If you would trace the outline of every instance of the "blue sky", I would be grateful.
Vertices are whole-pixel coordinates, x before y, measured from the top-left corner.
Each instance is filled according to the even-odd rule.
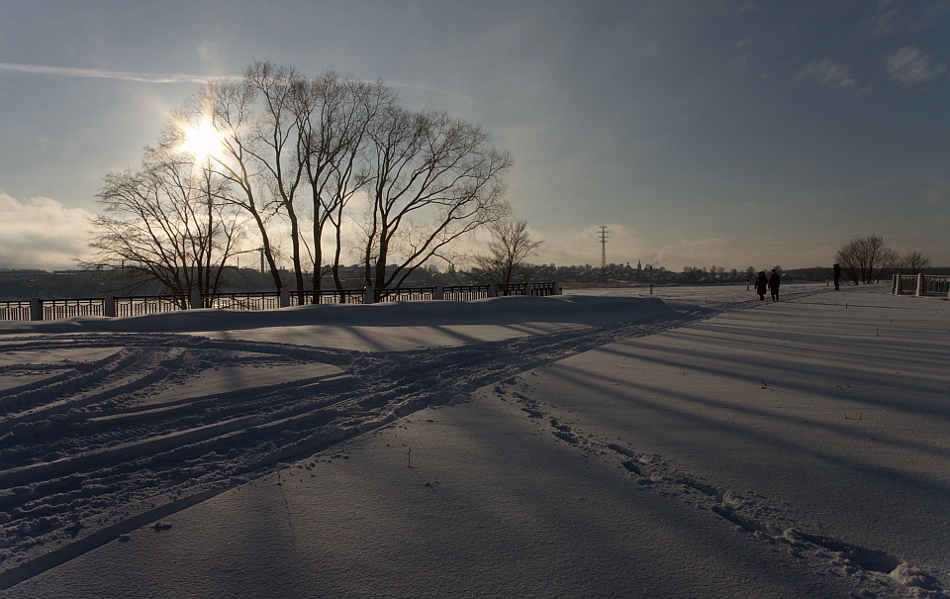
[[[85,250],[86,214],[96,211],[95,194],[107,172],[138,166],[143,147],[156,142],[165,114],[198,88],[201,77],[237,75],[254,59],[266,59],[317,76],[329,69],[364,79],[380,78],[396,88],[406,107],[441,109],[483,125],[516,162],[509,178],[509,202],[543,242],[537,263],[600,264],[599,226],[608,227],[607,261],[654,264],[680,271],[684,266],[786,268],[831,264],[835,250],[853,237],[877,234],[902,254],[917,249],[939,265],[950,265],[950,93],[950,3],[944,1],[753,1],[507,0],[503,1],[391,0],[152,1],[141,4],[116,0],[0,2],[0,267],[68,267]]]

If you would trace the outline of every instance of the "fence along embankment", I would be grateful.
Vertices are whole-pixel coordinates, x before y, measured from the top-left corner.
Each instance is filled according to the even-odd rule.
[[[438,285],[375,290],[371,286],[363,289],[291,291],[201,294],[196,291],[189,296],[172,295],[158,296],[123,296],[107,295],[101,298],[77,298],[0,301],[0,320],[25,321],[44,321],[83,316],[129,317],[204,308],[239,310],[270,310],[296,306],[327,304],[368,304],[393,301],[430,301],[435,300],[468,301],[501,296],[540,296],[561,295],[560,286],[554,281],[502,285],[490,284],[442,286]]]

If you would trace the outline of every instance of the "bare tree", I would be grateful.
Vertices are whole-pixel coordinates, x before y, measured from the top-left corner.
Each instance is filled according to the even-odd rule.
[[[704,267],[684,266],[682,270],[682,280],[689,283],[696,282],[703,278],[705,274]]]
[[[210,118],[222,139],[222,150],[213,157],[217,168],[235,185],[234,201],[251,215],[261,236],[263,247],[277,287],[281,286],[272,234],[275,224],[284,224],[289,231],[290,252],[297,292],[305,290],[306,251],[312,261],[313,288],[320,289],[324,263],[323,244],[327,223],[333,224],[336,248],[331,271],[339,288],[344,215],[349,199],[363,187],[369,169],[365,167],[366,134],[370,124],[381,112],[395,104],[395,93],[381,82],[369,83],[340,77],[331,72],[319,78],[307,78],[295,70],[265,61],[250,64],[241,81],[210,84],[179,111],[179,121],[186,124]],[[312,232],[305,231],[305,212],[312,218]],[[178,131],[170,139],[185,135]]]
[[[258,61],[247,68],[243,80],[208,83],[177,110],[162,136],[162,149],[179,147],[194,130],[209,124],[219,138],[219,147],[207,156],[207,166],[227,183],[224,200],[246,212],[260,235],[262,255],[269,267],[277,290],[284,287],[277,261],[279,242],[289,238],[296,289],[303,295],[309,250],[314,288],[320,288],[325,260],[323,246],[327,233],[334,238],[335,248],[330,271],[338,289],[343,284],[340,271],[343,248],[355,244],[350,226],[355,223],[365,283],[381,290],[400,282],[457,239],[508,214],[503,176],[511,165],[511,157],[488,146],[489,137],[481,128],[442,113],[412,113],[398,107],[395,93],[381,82],[367,83],[330,74],[312,80],[291,68]],[[362,193],[368,197],[363,214],[351,208],[351,199]],[[305,232],[307,217],[312,217],[312,235]]]
[[[867,284],[880,281],[886,271],[898,263],[899,257],[896,251],[885,246],[883,238],[877,235],[873,235],[868,237],[854,238],[847,244],[841,247],[836,254],[836,260],[841,266],[844,273],[856,284],[862,283]]]
[[[344,79],[329,71],[321,78],[309,80],[300,86],[295,107],[301,133],[299,140],[298,152],[301,157],[305,181],[309,187],[313,217],[313,276],[315,289],[320,289],[324,259],[322,243],[328,223],[333,227],[334,249],[330,269],[337,289],[342,289],[343,284],[340,271],[343,246],[345,211],[351,198],[365,186],[369,172],[365,164],[367,132],[374,120],[395,105],[396,97],[393,91],[381,82],[369,83],[348,78]]]
[[[260,118],[256,111],[258,90],[244,82],[225,81],[206,84],[200,91],[186,100],[181,108],[173,113],[172,124],[163,134],[163,147],[172,147],[188,135],[188,131],[207,121],[219,137],[220,149],[208,156],[209,166],[230,184],[226,201],[240,208],[248,214],[261,239],[261,251],[269,269],[276,289],[281,290],[283,286],[277,260],[276,246],[272,234],[273,222],[280,208],[279,201],[276,203],[263,166],[260,160]]]
[[[91,245],[95,252],[93,261],[86,267],[123,269],[139,281],[158,280],[173,295],[188,297],[194,290],[206,294],[217,292],[222,284],[224,267],[233,250],[238,227],[238,216],[224,200],[227,194],[227,183],[205,165],[195,164],[193,157],[149,150],[142,169],[136,173],[130,170],[106,175],[97,199],[106,212],[92,220],[96,235]]]
[[[436,112],[413,113],[394,107],[382,118],[376,119],[368,134],[371,140],[371,177],[367,185],[370,198],[369,210],[360,225],[364,234],[363,257],[366,285],[372,285],[381,297],[387,287],[401,284],[407,276],[446,246],[464,235],[507,216],[510,209],[504,199],[505,187],[502,178],[512,165],[510,154],[488,147],[489,137],[479,126]]]
[[[916,251],[912,251],[903,257],[900,262],[899,269],[909,271],[909,274],[915,275],[920,273],[924,269],[930,267],[931,263],[931,259],[923,255]]]
[[[245,71],[243,84],[257,100],[258,118],[254,119],[255,127],[250,131],[252,142],[246,146],[249,155],[255,159],[260,173],[264,175],[264,187],[271,199],[270,203],[279,207],[290,227],[291,257],[297,292],[302,293],[305,288],[302,255],[303,234],[297,208],[297,193],[303,183],[302,157],[299,151],[302,132],[301,121],[295,109],[304,83],[302,76],[293,68],[274,65],[268,61],[252,63]]]
[[[169,139],[174,140],[196,121],[210,121],[221,139],[221,150],[212,156],[215,167],[230,181],[235,192],[230,200],[249,214],[261,238],[262,249],[277,289],[284,287],[277,261],[277,244],[273,233],[281,224],[289,228],[290,256],[297,293],[303,293],[305,286],[304,252],[306,248],[300,205],[302,192],[306,186],[304,165],[307,159],[304,146],[306,110],[307,80],[294,69],[259,61],[247,66],[242,80],[208,84],[178,111],[179,130],[170,132]]]
[[[527,281],[536,269],[525,263],[528,257],[536,254],[535,250],[544,242],[532,240],[526,221],[504,219],[489,224],[488,228],[491,234],[487,255],[478,255],[474,256],[475,266],[472,274],[476,279],[503,285],[508,285],[520,280]]]

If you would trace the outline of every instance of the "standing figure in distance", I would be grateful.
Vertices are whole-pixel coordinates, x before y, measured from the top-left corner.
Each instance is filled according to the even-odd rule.
[[[839,292],[839,282],[841,274],[841,266],[836,262],[833,266],[833,270],[834,290]]]
[[[764,271],[760,271],[754,283],[755,292],[759,295],[760,301],[763,301],[766,291],[768,283],[768,280],[765,275]]]
[[[773,268],[770,276],[768,280],[768,287],[771,293],[772,301],[778,301],[779,297],[780,277],[775,268]]]

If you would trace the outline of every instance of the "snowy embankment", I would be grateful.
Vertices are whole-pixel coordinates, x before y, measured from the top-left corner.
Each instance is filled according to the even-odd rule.
[[[115,538],[170,510],[182,507],[268,471],[280,461],[302,457],[427,406],[446,403],[473,389],[623,335],[640,326],[614,323],[647,319],[669,311],[660,300],[597,298],[500,298],[472,303],[405,303],[368,306],[323,306],[267,312],[197,311],[123,319],[85,317],[46,323],[0,323],[3,333],[0,392],[0,506],[3,535],[0,539],[0,564],[10,581],[34,573],[31,558],[47,563],[62,560],[41,557],[60,545],[64,557]],[[335,329],[338,345],[352,345],[351,338],[379,339],[370,346],[392,344],[392,327],[417,329],[419,338],[446,337],[433,348],[383,354],[321,347]],[[241,336],[282,339],[289,330],[310,341],[310,346],[242,340]],[[587,323],[611,323],[609,331]],[[566,333],[547,328],[557,324],[567,327]],[[168,334],[201,331],[209,336]],[[535,328],[550,333],[536,339]]]
[[[49,323],[0,323],[0,587],[15,596],[71,596],[86,593],[134,596],[441,596],[570,596],[638,593],[689,596],[839,596],[845,592],[940,597],[950,564],[947,419],[946,336],[926,334],[926,327],[947,327],[946,302],[889,297],[873,287],[834,295],[821,286],[791,286],[780,304],[759,304],[742,287],[657,290],[658,297],[636,297],[644,292],[604,291],[550,298],[499,298],[468,303],[436,302],[314,307],[255,313],[205,310],[127,319],[81,318]],[[172,561],[190,555],[188,567],[153,560],[189,522],[191,534],[174,542]],[[206,570],[233,566],[243,570],[239,593]],[[75,574],[100,570],[103,558],[118,568],[105,578]],[[413,494],[398,464],[422,485],[427,495]],[[409,529],[392,514],[427,515]],[[570,487],[579,483],[591,503],[577,502]],[[647,506],[653,521],[629,521]],[[236,554],[219,554],[221,533]]]

